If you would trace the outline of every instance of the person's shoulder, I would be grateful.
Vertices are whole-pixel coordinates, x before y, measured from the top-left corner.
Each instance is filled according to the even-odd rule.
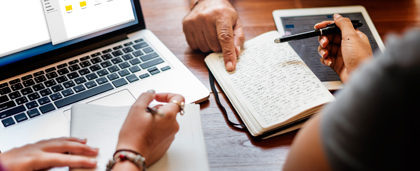
[[[420,29],[412,29],[400,36],[394,34],[390,34],[387,39],[386,49],[383,55],[379,55],[377,58],[381,64],[387,66],[387,68],[394,70],[397,69],[401,71],[408,70],[413,71],[410,69],[420,67]]]

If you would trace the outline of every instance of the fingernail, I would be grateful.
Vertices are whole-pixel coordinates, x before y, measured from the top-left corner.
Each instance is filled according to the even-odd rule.
[[[324,57],[325,53],[324,51],[320,51],[319,53],[322,58],[326,58]]]
[[[342,16],[340,14],[336,13],[335,15],[334,13],[334,18],[340,18]]]
[[[326,39],[322,38],[320,44],[321,42],[321,47],[325,48],[324,47],[323,45],[325,44],[325,40]]]
[[[97,160],[92,158],[90,159],[90,163],[96,164],[97,162]]]
[[[318,23],[314,25],[314,29],[316,29],[316,26],[320,23]]]
[[[332,63],[332,61],[329,61],[327,65],[330,67]]]
[[[233,64],[230,60],[226,65],[226,70],[228,71],[232,71],[233,69]]]
[[[90,147],[91,149],[95,151],[99,151],[99,148],[94,147]]]
[[[83,142],[87,141],[87,139],[82,137],[83,138],[78,138],[80,142],[81,141]]]
[[[155,94],[155,90],[151,89],[146,92],[150,93]]]

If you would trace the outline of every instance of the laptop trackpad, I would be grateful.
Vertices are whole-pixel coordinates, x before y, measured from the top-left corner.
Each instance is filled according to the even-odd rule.
[[[131,106],[136,100],[136,98],[131,94],[129,90],[125,89],[118,92],[99,98],[89,102],[86,104],[92,104],[106,106]],[[68,120],[70,121],[71,115],[71,109],[64,111],[64,113]]]

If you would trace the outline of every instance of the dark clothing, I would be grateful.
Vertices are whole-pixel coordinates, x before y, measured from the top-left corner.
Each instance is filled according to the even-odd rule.
[[[337,93],[336,100],[325,108],[321,120],[321,134],[323,147],[331,167],[335,170],[406,170],[417,168],[420,157],[420,60],[420,31],[410,31],[403,38],[391,37],[388,41],[387,50],[370,62],[362,66],[359,70],[354,72],[349,81],[348,85]]]

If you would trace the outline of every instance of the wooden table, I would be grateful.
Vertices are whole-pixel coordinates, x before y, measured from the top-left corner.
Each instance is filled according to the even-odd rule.
[[[235,130],[228,126],[225,120],[215,102],[213,93],[209,100],[201,104],[202,121],[209,162],[211,170],[281,170],[286,158],[291,144],[297,132],[296,131],[267,140],[257,142],[252,140],[246,133]],[[400,33],[413,26],[420,26],[420,20],[418,16],[420,9],[420,0],[401,0],[397,1],[393,0],[232,0],[243,24],[246,38],[248,40],[260,34],[276,29],[272,16],[272,11],[278,9],[321,7],[334,6],[361,5],[365,6],[383,40],[386,42],[386,34],[393,32]],[[182,29],[182,19],[189,11],[189,0],[141,0],[142,7],[146,22],[146,27],[155,33],[163,42],[198,78],[210,90],[208,78],[208,72],[203,60],[206,55],[198,51],[194,51],[190,49],[185,39]],[[238,119],[231,105],[227,110],[232,119]],[[226,98],[222,91],[218,94],[223,97],[222,101],[225,106],[229,106]]]

